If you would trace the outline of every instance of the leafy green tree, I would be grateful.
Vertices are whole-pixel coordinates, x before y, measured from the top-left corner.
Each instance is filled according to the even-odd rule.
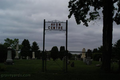
[[[37,43],[37,42],[34,41],[32,44],[32,48],[31,46],[32,52],[35,52],[35,57],[40,58],[40,52],[39,47]]]
[[[8,38],[4,39],[5,43],[4,42],[5,47],[13,47],[11,48],[16,49],[16,46],[19,41],[19,39],[15,39],[17,38],[13,39]]]
[[[72,58],[72,54],[68,51],[68,59],[71,59]]]
[[[59,56],[58,57],[62,60],[65,55],[65,48],[66,47],[62,46],[60,48]]]
[[[22,43],[22,48],[20,54],[21,52],[21,56],[24,56],[26,59],[27,56],[31,56],[31,52],[30,51],[31,49],[29,41],[30,40],[24,39]]]
[[[0,44],[0,62],[5,62],[7,58],[7,48],[4,44]],[[16,58],[15,57],[15,51],[16,50],[12,49],[12,59]]]
[[[94,53],[93,52],[92,57],[94,61],[99,61],[100,58],[102,58],[102,53]]]
[[[7,47],[6,47],[2,44],[0,44],[0,64],[1,62],[5,62],[5,61],[7,58]]]
[[[55,47],[52,47],[51,52],[51,58],[55,61],[58,57],[58,50],[57,46],[53,46]]]
[[[88,57],[92,58],[92,52],[89,48],[86,53],[86,57]]]
[[[102,69],[106,71],[110,71],[111,69],[111,61],[112,45],[112,35],[113,25],[113,21],[117,22],[116,23],[116,24],[120,24],[120,0],[70,0],[69,2],[69,6],[68,6],[70,13],[68,16],[70,19],[73,14],[75,18],[77,24],[80,24],[81,22],[86,26],[88,26],[88,22],[92,21],[90,20],[94,20],[97,19],[100,15],[100,10],[104,10],[102,11],[103,13],[103,50],[102,54],[103,52],[102,65]]]
[[[33,51],[35,52],[39,50],[39,47],[35,41],[32,43],[32,48],[31,46],[32,50]]]
[[[98,53],[98,49],[96,48],[94,48],[92,52],[94,53]]]
[[[120,71],[120,38],[114,45],[114,49],[113,50],[115,57],[116,58],[119,60],[119,73]]]
[[[101,47],[98,47],[98,52],[101,53],[102,53],[103,49],[103,46],[99,46]]]

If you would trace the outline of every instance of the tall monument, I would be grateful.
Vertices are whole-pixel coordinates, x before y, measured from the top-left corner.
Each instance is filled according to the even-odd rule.
[[[17,41],[16,50],[16,54],[15,58],[18,59],[19,59],[19,54],[18,53],[19,49],[19,45]]]
[[[86,56],[86,52],[85,48],[82,49],[82,53],[81,57],[83,60],[84,63],[86,59],[85,60]]]
[[[81,58],[85,58],[86,56],[85,52],[86,53],[85,47],[84,49],[83,47],[82,52]]]

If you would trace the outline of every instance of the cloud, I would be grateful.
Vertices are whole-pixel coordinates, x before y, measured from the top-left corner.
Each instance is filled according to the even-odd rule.
[[[103,27],[102,22],[102,18],[99,20],[93,21],[89,23],[89,27],[86,27],[81,24],[79,25],[77,25],[73,15],[69,20],[68,17],[67,17],[69,13],[68,5],[68,1],[70,0],[0,0],[0,42],[3,43],[4,43],[4,39],[8,38],[15,39],[13,38],[18,38],[20,41],[20,45],[24,39],[28,39],[32,46],[32,42],[35,41],[37,42],[41,50],[42,50],[43,40],[43,20],[46,19],[46,21],[57,20],[62,21],[66,21],[68,18],[68,50],[82,50],[82,48],[91,49],[99,47],[101,44],[102,46],[102,29]],[[45,49],[49,50],[54,46],[58,46],[58,48],[61,46],[65,46],[66,40],[65,32],[63,31],[46,31],[45,38],[46,39],[45,44]],[[114,22],[113,37],[113,43],[117,41],[120,37],[119,36],[119,26],[117,26]]]

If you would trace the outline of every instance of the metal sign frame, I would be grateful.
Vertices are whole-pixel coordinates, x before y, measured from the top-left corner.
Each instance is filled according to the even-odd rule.
[[[60,31],[66,31],[66,59],[65,64],[66,62],[65,67],[65,71],[66,73],[68,69],[67,66],[68,52],[67,48],[68,42],[68,20],[65,21],[67,22],[56,21],[58,20],[50,21],[45,21],[45,20],[44,18],[44,23],[42,24],[44,24],[43,28],[44,26],[43,31],[43,46],[42,59],[42,71],[45,72],[46,70],[46,65],[45,52],[45,30],[49,30]],[[46,23],[65,23],[66,25],[66,30],[65,30],[60,27],[62,25],[60,24],[56,24],[56,27],[55,24],[50,24],[52,25],[51,26],[53,25],[53,27],[52,27],[53,29],[45,29],[46,25]],[[60,26],[57,26],[58,25]],[[49,26],[48,25],[48,27],[49,27]]]

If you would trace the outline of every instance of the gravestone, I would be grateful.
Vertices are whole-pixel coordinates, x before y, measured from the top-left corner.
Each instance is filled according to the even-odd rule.
[[[84,49],[83,47],[82,52],[81,58],[83,59],[87,56],[85,54],[86,52],[85,47]]]
[[[86,62],[86,58],[83,58],[83,62],[85,63]]]
[[[35,59],[35,52],[32,52],[32,59]]]
[[[15,59],[19,59],[18,50],[19,52],[19,44],[17,42],[16,49],[16,54]]]
[[[99,62],[101,62],[101,58],[99,58]]]
[[[7,55],[6,64],[13,64],[12,55],[12,48],[10,47],[8,47],[7,51]]]
[[[26,58],[28,61],[29,57],[29,56],[27,56]]]
[[[77,60],[77,57],[75,55],[75,60]]]
[[[86,60],[86,64],[89,65],[92,63],[92,60],[89,56]]]

